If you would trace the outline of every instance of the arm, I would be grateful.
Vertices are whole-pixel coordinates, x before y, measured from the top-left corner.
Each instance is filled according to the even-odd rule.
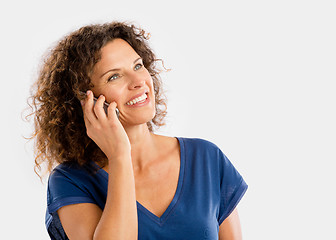
[[[107,199],[104,210],[102,212],[97,205],[87,203],[70,205],[60,208],[58,212],[62,225],[70,240],[82,239],[94,239],[133,240],[137,239],[138,228],[134,178],[131,157],[131,146],[127,135],[115,113],[116,103],[111,103],[108,109],[108,117],[104,112],[103,107],[104,97],[100,97],[94,107],[93,104],[93,95],[91,91],[83,105],[84,117],[88,136],[95,141],[108,158],[109,163],[108,168],[109,173]]]
[[[238,212],[236,208],[221,224],[219,228],[219,240],[242,240],[242,235],[240,222]]]
[[[114,164],[109,164],[109,174],[108,191],[106,204],[100,220],[95,231],[94,239],[118,239],[133,240],[137,239],[138,229],[136,200],[133,170],[131,162],[131,157],[126,157],[120,162],[114,162]],[[126,164],[122,164],[122,162],[126,162]]]
[[[103,212],[97,205],[89,203],[85,203],[69,205],[63,207],[58,210],[58,214],[60,218],[63,227],[69,239],[74,240],[78,239],[83,240],[90,239],[136,239],[137,233],[137,221],[136,208],[135,193],[132,194],[132,188],[134,185],[133,170],[131,173],[127,167],[127,166],[109,167],[109,174],[116,177],[109,177],[107,199],[104,210]]]

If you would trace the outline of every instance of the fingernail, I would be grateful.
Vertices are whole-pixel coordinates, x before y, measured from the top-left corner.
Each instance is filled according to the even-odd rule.
[[[80,102],[83,107],[84,104],[84,100],[81,100]]]
[[[89,90],[86,92],[87,96],[91,95],[90,94],[90,90]]]

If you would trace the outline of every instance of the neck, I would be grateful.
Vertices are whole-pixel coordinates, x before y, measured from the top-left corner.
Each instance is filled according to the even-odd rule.
[[[146,123],[139,125],[130,127],[126,127],[125,130],[128,136],[129,140],[131,144],[131,151],[133,167],[135,170],[138,169],[140,170],[146,167],[150,162],[155,154],[156,145],[156,141],[155,134],[151,133],[148,128]]]

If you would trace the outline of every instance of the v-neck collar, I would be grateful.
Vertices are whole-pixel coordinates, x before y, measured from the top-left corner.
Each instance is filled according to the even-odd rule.
[[[185,151],[184,146],[183,139],[179,137],[174,137],[179,141],[180,149],[180,164],[179,177],[177,186],[176,191],[172,200],[167,208],[161,216],[162,217],[159,217],[154,214],[137,201],[136,200],[137,205],[137,209],[144,213],[145,214],[151,219],[160,225],[164,224],[164,223],[167,219],[172,211],[175,207],[178,202],[179,198],[180,198],[183,186],[183,181],[185,173]],[[108,174],[105,170],[101,168],[95,163],[94,164],[99,167],[98,173],[102,174],[106,180],[106,184],[108,184]]]

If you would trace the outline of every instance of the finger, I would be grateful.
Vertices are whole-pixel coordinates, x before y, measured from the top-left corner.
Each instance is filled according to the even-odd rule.
[[[116,102],[112,102],[109,104],[108,111],[108,117],[109,121],[111,119],[118,119],[116,111],[117,105],[117,103]]]
[[[85,99],[83,99],[80,101],[83,113],[83,118],[86,128],[88,128],[91,124],[87,117],[85,113],[85,107],[84,107],[86,102]]]
[[[84,114],[87,119],[88,119],[91,124],[94,124],[97,120],[97,118],[93,110],[94,103],[93,100],[93,95],[92,91],[89,90],[87,94],[87,96],[84,102]]]
[[[104,108],[105,97],[102,95],[100,95],[95,104],[93,109],[95,114],[96,115],[98,119],[106,119],[107,116],[106,115]]]
[[[85,125],[87,129],[91,127],[92,125],[92,124],[88,118],[87,118],[85,114],[84,113],[83,117]]]

